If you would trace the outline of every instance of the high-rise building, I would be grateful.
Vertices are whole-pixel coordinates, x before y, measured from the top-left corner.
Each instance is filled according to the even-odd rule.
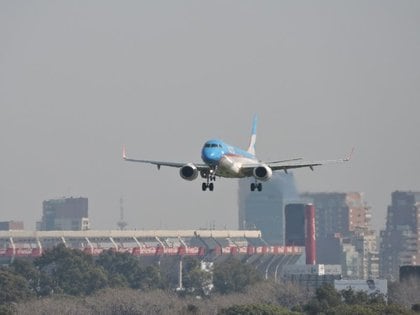
[[[239,179],[239,229],[245,230],[254,229],[261,230],[263,239],[272,244],[283,245],[285,240],[284,235],[284,208],[286,204],[299,201],[298,192],[295,185],[293,174],[289,172],[288,174],[280,173],[274,173],[272,178],[268,181],[264,183],[264,189],[260,192],[257,191],[251,192],[249,188],[250,183],[255,179],[251,178]]]
[[[305,226],[305,204],[299,203],[295,203],[291,204],[287,204],[285,207],[285,245],[300,246],[305,246],[306,237]]]
[[[360,278],[367,279],[375,279],[379,278],[379,251],[377,246],[378,242],[377,234],[373,230],[365,229],[356,229],[352,238],[352,244],[354,245],[357,252],[360,253]]]
[[[347,236],[351,232],[361,228],[364,229],[369,227],[371,216],[369,209],[363,198],[363,193],[356,192],[346,193],[333,192],[329,193],[303,193],[301,198],[314,204],[316,209],[316,234],[317,238],[322,238],[327,237],[333,234],[339,233],[343,236]]]
[[[47,231],[52,230],[89,230],[88,207],[88,199],[80,197],[76,198],[70,197],[72,198],[65,198],[48,200],[43,202],[43,213],[41,221],[37,225],[37,229]]]
[[[333,192],[331,193],[306,193],[302,195],[302,199],[315,205],[317,252],[318,250],[318,263],[323,264],[341,264],[344,277],[351,279],[359,279],[378,278],[378,254],[376,246],[377,241],[375,233],[370,227],[370,221],[371,217],[370,210],[363,198],[363,193],[356,192],[344,193]]]
[[[0,229],[1,231],[16,230],[22,230],[24,229],[24,225],[23,221],[3,221],[1,222],[0,223]]]
[[[396,191],[392,193],[392,199],[391,204],[387,209],[386,228],[380,234],[381,239],[380,252],[380,273],[382,277],[394,280],[398,280],[399,267],[405,265],[415,265],[420,264],[420,192],[402,191]]]

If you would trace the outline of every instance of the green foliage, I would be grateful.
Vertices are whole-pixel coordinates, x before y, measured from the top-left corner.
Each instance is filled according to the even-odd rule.
[[[368,303],[369,299],[367,292],[358,290],[359,291],[355,291],[351,288],[344,290],[341,291],[341,294],[344,300],[344,303],[352,305],[364,305]]]
[[[217,314],[222,315],[293,315],[298,313],[290,311],[282,307],[274,305],[262,304],[250,304],[246,305],[234,305],[227,308],[224,308]]]
[[[308,302],[304,307],[307,314],[346,315],[374,315],[378,314],[395,315],[399,314],[404,315],[413,313],[402,306],[396,305],[386,305],[385,298],[382,294],[372,294],[368,295],[365,291],[355,291],[351,289],[348,289],[338,292],[330,285],[325,285],[316,290],[315,297]]]
[[[50,285],[52,290],[56,293],[63,293],[73,295],[88,295],[95,291],[105,287],[108,285],[107,275],[103,268],[95,265],[90,255],[86,254],[81,251],[67,248],[63,245],[59,245],[53,249],[46,252],[40,257],[35,260],[35,264],[39,269],[49,280],[46,285]]]
[[[104,268],[107,272],[109,276],[110,282],[110,287],[119,287],[128,286],[132,288],[139,288],[140,284],[139,282],[142,274],[142,270],[137,260],[133,256],[128,253],[120,253],[109,250],[100,255],[96,262],[100,266]]]
[[[378,315],[377,311],[365,305],[349,304],[342,304],[332,308],[328,309],[325,313],[327,314],[325,315]]]
[[[18,302],[33,296],[33,294],[30,288],[26,279],[21,276],[16,274],[12,271],[5,268],[0,268],[0,305],[9,303]]]
[[[324,285],[317,289],[315,295],[317,300],[322,303],[328,307],[333,307],[338,305],[341,304],[341,296],[339,292],[337,292],[332,284],[324,284]]]
[[[129,287],[135,289],[139,289],[148,290],[162,287],[162,281],[159,269],[155,266],[147,266],[146,268],[142,268],[138,260],[128,253],[120,253],[109,250],[100,255],[96,263],[105,269],[108,274],[111,287]]]
[[[354,290],[350,288],[345,290],[340,291],[340,293],[343,298],[345,304],[354,305],[380,304],[385,304],[386,300],[384,295],[380,293],[373,293],[369,294],[365,291],[357,290],[359,291],[354,291]]]
[[[215,264],[213,275],[213,283],[216,290],[217,291],[223,294],[227,294],[233,292],[243,292],[246,286],[251,285],[257,282],[262,280],[261,275],[252,267],[248,265],[241,262],[233,257],[229,257],[226,261],[219,263]]]
[[[365,292],[348,289],[337,293],[332,285],[325,285],[316,290],[315,295],[310,299],[307,290],[294,286],[263,281],[254,268],[234,258],[230,257],[214,266],[213,281],[216,291],[223,294],[213,294],[205,299],[195,299],[196,295],[205,295],[204,289],[211,281],[211,273],[201,270],[199,260],[191,257],[183,257],[183,284],[186,289],[181,300],[175,292],[156,290],[164,287],[160,266],[154,265],[143,267],[137,259],[130,255],[111,251],[103,253],[95,262],[92,257],[78,250],[73,250],[61,245],[46,252],[32,263],[26,260],[16,260],[7,268],[0,268],[0,314],[9,314],[18,313],[24,309],[23,313],[31,313],[35,304],[42,309],[44,301],[48,301],[50,313],[72,312],[77,313],[108,313],[139,313],[156,314],[167,313],[200,314],[202,310],[211,309],[211,313],[228,314],[295,314],[299,313],[332,315],[339,314],[369,315],[373,314],[394,315],[415,314],[420,308],[418,301],[419,284],[412,282],[391,285],[391,294],[390,305],[386,305],[384,296],[380,294],[369,295]],[[92,302],[94,297],[104,291],[103,302]],[[51,298],[33,299],[30,298],[51,295]],[[107,287],[113,287],[118,289],[99,290]],[[109,307],[104,305],[104,301],[109,301]],[[162,305],[164,299],[169,299],[166,304]]]
[[[9,315],[16,314],[16,312],[13,305],[1,305],[0,303],[0,314],[3,315]]]
[[[375,315],[379,314],[388,315],[410,315],[414,313],[400,305],[391,304],[391,305],[382,304],[352,305],[346,304],[343,304],[327,310],[325,313],[327,315]]]
[[[163,286],[162,280],[159,268],[154,265],[150,265],[152,266],[147,266],[140,275],[139,282],[140,280],[140,288],[144,290],[149,290],[156,289],[164,287]]]
[[[203,296],[207,294],[206,288],[211,284],[211,274],[207,271],[201,269],[201,263],[199,259],[195,257],[183,257],[183,285],[186,290],[186,293],[191,293],[195,295]]]
[[[36,269],[32,262],[31,262],[27,260],[17,259],[13,261],[13,262],[10,266],[10,270],[16,274],[17,274],[23,277],[28,281],[31,286],[35,286],[39,280],[40,276],[40,273],[38,269]]]

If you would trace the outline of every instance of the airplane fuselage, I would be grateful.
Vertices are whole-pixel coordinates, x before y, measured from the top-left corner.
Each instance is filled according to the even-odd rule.
[[[201,157],[204,163],[210,166],[210,168],[214,169],[216,175],[218,176],[230,178],[241,178],[248,176],[243,172],[242,165],[250,163],[258,163],[257,158],[252,154],[246,151],[228,144],[220,140],[208,140],[203,146],[201,153]]]

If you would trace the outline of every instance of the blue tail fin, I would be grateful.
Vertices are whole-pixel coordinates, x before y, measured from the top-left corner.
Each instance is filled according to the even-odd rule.
[[[254,115],[253,123],[252,127],[252,131],[249,144],[247,151],[248,152],[254,155],[255,155],[256,134],[257,130],[257,125],[258,119],[257,115]]]

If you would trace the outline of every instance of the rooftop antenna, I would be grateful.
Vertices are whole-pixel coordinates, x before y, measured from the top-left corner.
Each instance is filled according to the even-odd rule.
[[[120,230],[124,230],[125,228],[128,224],[124,219],[124,212],[123,199],[121,196],[120,201],[120,219],[117,223],[117,227],[118,226]]]

